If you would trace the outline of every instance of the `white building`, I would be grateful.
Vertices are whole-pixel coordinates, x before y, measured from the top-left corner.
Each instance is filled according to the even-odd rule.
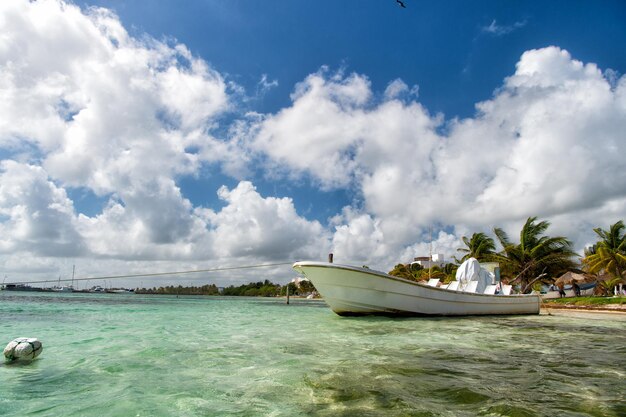
[[[304,281],[310,281],[306,278],[298,277],[291,279],[291,283],[294,283],[298,288],[300,287],[300,283]]]
[[[431,258],[428,256],[418,257],[414,258],[414,261],[410,265],[418,264],[424,268],[430,268],[433,266],[437,266],[442,268],[446,265],[445,259],[443,254],[432,254]]]

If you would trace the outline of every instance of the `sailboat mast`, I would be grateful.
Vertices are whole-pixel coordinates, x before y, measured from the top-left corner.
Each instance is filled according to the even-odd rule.
[[[431,279],[432,263],[432,225],[430,225],[429,228],[429,280]]]

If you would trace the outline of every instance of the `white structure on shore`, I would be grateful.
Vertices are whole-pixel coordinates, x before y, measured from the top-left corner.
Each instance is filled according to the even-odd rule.
[[[296,287],[300,288],[300,286],[301,282],[306,281],[310,281],[309,279],[300,277],[295,277],[297,278],[293,278],[290,282],[295,284],[296,286]]]
[[[418,264],[424,268],[430,268],[433,266],[437,266],[442,268],[446,265],[445,259],[443,254],[432,254],[429,258],[429,256],[416,257],[410,265]]]

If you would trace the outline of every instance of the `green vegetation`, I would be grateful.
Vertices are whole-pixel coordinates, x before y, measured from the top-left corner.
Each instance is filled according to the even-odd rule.
[[[289,287],[289,295],[308,295],[316,290],[312,283],[306,280],[300,281],[298,286],[292,282],[284,286],[266,280],[237,286],[232,285],[223,289],[221,293],[216,285],[209,284],[199,287],[170,286],[154,288],[141,288],[134,291],[138,294],[156,294],[179,295],[207,295],[214,296],[218,295],[231,296],[270,297],[274,297],[286,294],[286,288]]]
[[[607,293],[612,293],[615,286],[624,280],[624,273],[626,273],[626,235],[623,231],[625,227],[621,220],[610,226],[608,231],[596,227],[594,231],[601,239],[591,248],[585,252],[585,257],[583,260],[583,264],[588,272],[594,274],[599,274],[605,272],[610,275],[610,278],[602,282],[604,289]]]
[[[546,232],[550,225],[549,221],[538,221],[536,217],[529,217],[520,232],[519,243],[513,242],[501,228],[494,228],[495,240],[484,233],[478,232],[469,237],[461,238],[465,246],[457,250],[465,254],[462,258],[441,268],[434,266],[427,270],[416,264],[398,264],[388,274],[416,281],[423,281],[431,277],[446,282],[453,280],[460,263],[472,257],[481,262],[498,262],[500,266],[500,274],[503,281],[510,284],[519,286],[521,292],[526,293],[539,288],[541,284],[550,285],[561,275],[569,271],[580,271],[580,265],[577,260],[579,256],[573,251],[571,242],[567,238],[559,236],[555,237],[548,236]],[[586,250],[582,265],[584,271],[599,277],[599,287],[604,289],[604,294],[612,294],[614,288],[617,284],[626,282],[626,227],[623,221],[619,221],[606,230],[599,228],[594,229],[600,240],[591,248]],[[498,252],[496,246],[501,248]]]
[[[455,259],[458,264],[472,257],[483,262],[493,261],[500,263],[502,279],[510,284],[519,285],[522,292],[528,292],[532,290],[534,285],[540,283],[551,284],[556,277],[577,266],[573,259],[577,256],[571,247],[571,242],[564,237],[551,237],[544,234],[551,223],[544,221],[537,222],[537,217],[529,217],[521,230],[519,243],[513,243],[501,228],[495,228],[494,232],[501,247],[502,251],[496,252],[496,241],[482,232],[472,234],[471,238],[463,237],[462,239],[466,247],[457,250],[466,254],[459,260]],[[417,281],[422,281],[430,278],[438,278],[443,282],[448,282],[454,279],[458,265],[454,264],[447,264],[442,268],[434,266],[429,269],[417,269],[410,265],[397,264],[389,274]]]
[[[414,281],[420,281],[417,278],[417,273],[422,267],[416,264],[418,268],[414,268],[413,265],[398,264],[387,274],[402,278]]]
[[[268,280],[265,281],[246,284],[238,286],[231,286],[224,288],[223,295],[230,296],[251,296],[274,297],[280,294],[281,286],[277,284],[273,284]]]
[[[437,278],[444,282],[448,282],[453,280],[458,266],[453,264],[447,264],[443,269],[438,266],[433,266],[430,268],[425,268],[415,262],[414,264],[408,264],[410,265],[398,264],[388,274],[409,280],[418,282],[427,280],[431,278]]]
[[[447,276],[443,269],[436,265],[429,268],[423,268],[415,272],[417,281],[432,279],[439,279],[444,282],[447,278]]]
[[[173,286],[135,289],[135,294],[158,294],[181,295],[219,295],[218,287],[213,284],[208,284],[200,287],[191,286],[193,287]]]
[[[583,306],[597,306],[614,304],[621,305],[626,305],[626,297],[574,297],[572,298],[562,298],[552,299],[544,301],[545,304],[570,305]]]
[[[572,249],[570,241],[564,237],[551,237],[544,235],[550,224],[548,221],[536,222],[537,217],[529,217],[520,233],[520,240],[517,244],[510,241],[506,233],[501,228],[495,228],[494,232],[503,250],[494,256],[493,260],[500,262],[501,276],[509,278],[509,284],[519,284],[523,293],[529,292],[536,282],[550,283],[557,277],[570,270],[575,268],[576,264],[573,259],[577,255]]]
[[[460,248],[456,250],[465,254],[458,263],[461,263],[470,258],[474,258],[481,262],[484,262],[492,260],[496,249],[494,240],[490,237],[481,232],[478,233],[474,233],[471,238],[463,236],[462,239],[466,246],[466,248]]]
[[[300,295],[304,295],[309,294],[315,291],[316,291],[316,289],[312,283],[307,280],[303,280],[299,282],[299,287],[296,288],[296,294]],[[290,294],[292,294],[291,289],[290,287]],[[289,283],[292,284],[294,283]]]
[[[230,296],[251,296],[268,297],[285,296],[286,294],[287,288],[289,288],[289,294],[293,296],[303,296],[315,292],[316,290],[312,283],[307,280],[301,280],[297,286],[293,281],[283,286],[273,283],[266,279],[265,281],[246,284],[238,286],[231,286],[224,288],[223,295]]]

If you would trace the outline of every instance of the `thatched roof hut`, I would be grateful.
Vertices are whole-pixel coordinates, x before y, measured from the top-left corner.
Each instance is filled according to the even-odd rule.
[[[594,282],[598,280],[597,276],[580,272],[568,271],[555,280],[555,284],[560,287],[561,286],[573,284],[575,282],[578,284],[585,283]]]

